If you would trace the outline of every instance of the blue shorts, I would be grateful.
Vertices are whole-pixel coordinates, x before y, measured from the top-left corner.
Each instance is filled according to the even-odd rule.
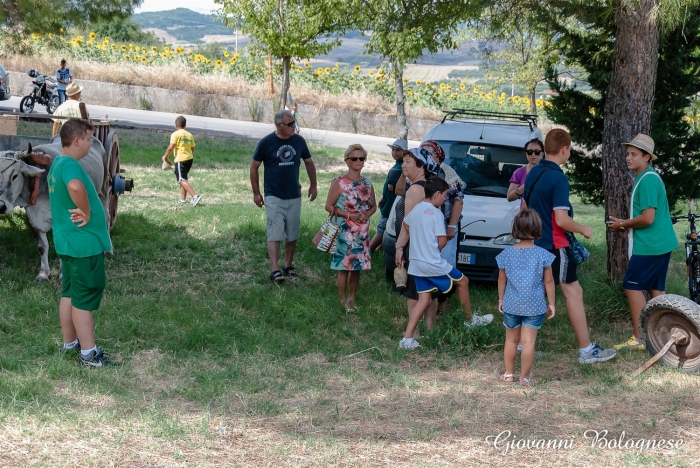
[[[539,330],[541,327],[544,320],[545,314],[542,314],[534,316],[523,316],[515,315],[508,313],[504,313],[504,319],[503,323],[506,328],[510,330],[514,330],[518,328],[522,325],[524,327],[535,330]]]
[[[383,235],[385,231],[388,218],[381,215],[376,229],[376,234],[381,235]]]
[[[651,291],[649,290],[665,291],[665,285],[666,277],[671,255],[671,252],[665,254],[652,256],[640,255],[633,255],[630,259],[626,273],[623,280],[623,288],[628,290]]]
[[[455,281],[460,281],[464,275],[460,271],[454,268],[448,273],[449,274],[436,277],[423,277],[415,276],[414,278],[418,294],[425,293],[439,292],[446,293],[450,291]]]

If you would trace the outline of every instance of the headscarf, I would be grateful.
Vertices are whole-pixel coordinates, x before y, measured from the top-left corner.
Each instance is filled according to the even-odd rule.
[[[433,159],[428,151],[422,148],[413,148],[408,151],[414,156],[414,157],[422,163],[425,171],[426,178],[437,175],[439,167],[437,163]]]
[[[445,159],[445,153],[439,144],[435,141],[429,140],[431,141],[426,141],[421,144],[420,147],[430,152],[438,161],[439,165],[443,163]]]

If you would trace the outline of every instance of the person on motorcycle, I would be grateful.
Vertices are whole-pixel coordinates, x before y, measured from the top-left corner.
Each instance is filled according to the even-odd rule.
[[[52,137],[58,134],[63,123],[69,118],[73,117],[78,118],[82,118],[79,106],[82,91],[83,87],[73,82],[66,87],[65,93],[68,98],[64,103],[59,106],[53,114],[54,117],[66,117],[64,118],[55,118],[53,119]],[[84,117],[89,120],[89,114]]]
[[[73,82],[72,81],[73,76],[71,70],[66,67],[67,63],[65,59],[62,59],[60,63],[60,68],[56,70],[57,89],[59,100],[59,105],[64,103],[66,100],[66,87]]]

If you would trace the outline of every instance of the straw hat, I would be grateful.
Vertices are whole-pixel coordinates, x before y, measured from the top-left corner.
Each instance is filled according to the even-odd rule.
[[[654,148],[655,147],[653,139],[645,134],[639,133],[633,140],[629,142],[624,142],[620,144],[625,148],[629,146],[633,146],[642,150],[650,154],[652,160],[656,160],[657,156],[653,154]]]
[[[69,84],[66,88],[66,95],[68,96],[72,96],[79,93],[83,90],[83,87],[78,85],[74,82]]]

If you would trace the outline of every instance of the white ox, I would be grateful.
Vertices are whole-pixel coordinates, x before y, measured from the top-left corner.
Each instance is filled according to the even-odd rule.
[[[28,221],[35,235],[41,257],[41,266],[36,281],[45,281],[49,280],[48,242],[46,234],[51,230],[52,220],[48,195],[47,175],[50,164],[62,151],[58,135],[47,144],[29,148],[26,152],[10,152],[0,151],[0,215],[11,214],[16,207],[25,207]],[[109,192],[108,157],[100,141],[92,136],[92,146],[88,155],[80,160],[80,164],[90,176],[105,210],[106,218],[109,219]],[[38,180],[39,186],[37,190],[33,188]]]

